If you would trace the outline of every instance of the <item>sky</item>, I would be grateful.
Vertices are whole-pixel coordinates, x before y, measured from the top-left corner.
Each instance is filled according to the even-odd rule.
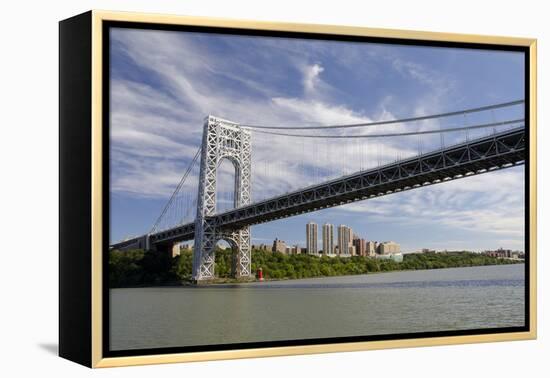
[[[243,124],[284,125],[322,125],[355,123],[420,116],[522,99],[524,92],[524,62],[522,53],[482,50],[246,36],[113,28],[110,37],[110,149],[111,242],[143,234],[149,231],[200,145],[204,118],[212,115]],[[501,247],[522,250],[524,242],[524,167],[520,166],[315,212],[252,227],[252,244],[271,243],[275,237],[304,247],[306,222],[347,224],[362,238],[380,241],[392,240],[400,243],[405,253],[423,248],[482,250]],[[440,136],[385,138],[353,140],[317,140],[252,133],[252,197],[257,200],[412,155],[490,132],[483,130],[469,133],[448,133],[442,142]],[[477,115],[461,116],[452,119],[351,130],[346,133],[363,134],[452,127],[516,118],[521,107]],[[219,210],[230,207],[233,174],[232,165],[223,162],[218,174]],[[182,189],[182,196],[196,197],[198,169],[194,169]],[[192,203],[188,203],[187,218],[194,216]]]

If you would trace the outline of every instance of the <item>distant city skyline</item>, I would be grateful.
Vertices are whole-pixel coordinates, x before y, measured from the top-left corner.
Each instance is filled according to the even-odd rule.
[[[368,251],[382,243],[401,245],[397,239],[386,239],[370,238],[359,231],[345,225],[337,225],[336,229],[332,223],[326,222],[320,225],[310,220],[306,224],[305,241],[302,243],[291,240],[279,235],[273,238],[273,242],[282,242],[286,246],[301,247],[311,255],[316,247],[318,254],[335,254],[335,249],[339,250],[340,243],[338,234],[338,230],[341,228],[343,237],[345,237],[345,243],[347,243],[348,248],[352,246],[356,248],[358,254],[360,254],[359,249],[357,244],[361,245],[361,250],[365,250],[368,255]],[[422,247],[417,249],[404,251],[400,249],[401,253],[410,253],[432,251],[454,250],[451,248],[443,248],[433,249],[426,247]],[[500,246],[493,246],[492,248],[484,249],[476,252],[483,252],[495,250],[503,250],[512,251],[511,249]],[[254,246],[265,245],[271,245],[267,240],[266,243],[253,243]],[[319,226],[321,226],[321,231],[320,238],[318,232]],[[523,252],[522,248],[514,250]],[[334,237],[336,233],[336,242],[334,242]],[[317,238],[313,237],[317,234]],[[373,242],[373,246],[369,245]],[[346,242],[351,239],[351,242]]]
[[[277,237],[273,240],[271,251],[275,252],[288,253],[299,253],[303,252],[312,255],[329,255],[352,256],[373,256],[377,254],[385,255],[390,254],[401,253],[400,245],[394,241],[386,240],[387,241],[368,240],[360,234],[356,233],[349,227],[345,225],[338,225],[336,229],[336,245],[334,242],[334,225],[328,223],[322,224],[322,230],[321,239],[318,238],[318,225],[314,222],[309,221],[306,225],[305,236],[306,234],[306,241],[305,248],[301,248],[299,244],[288,245],[287,242]],[[261,249],[267,249],[267,243],[261,243],[252,245]]]

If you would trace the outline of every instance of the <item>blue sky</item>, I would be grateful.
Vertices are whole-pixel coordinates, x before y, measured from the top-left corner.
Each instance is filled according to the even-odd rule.
[[[241,123],[326,125],[402,118],[480,106],[524,98],[523,55],[519,53],[478,50],[405,46],[125,29],[113,29],[111,35],[111,241],[148,232],[200,144],[203,119],[210,114]],[[304,246],[306,222],[345,224],[352,227],[357,234],[370,240],[396,240],[406,252],[421,248],[481,250],[500,247],[522,249],[524,238],[524,167],[517,167],[339,207],[252,227],[253,243],[270,243],[275,237]],[[418,153],[419,141],[416,137],[368,140],[357,142],[301,141],[295,138],[272,138],[253,133],[253,198],[258,199],[324,180],[323,173],[341,174]],[[414,124],[399,124],[373,131],[395,132],[399,130],[457,126],[516,117],[518,109],[488,114]],[[221,164],[219,180],[220,199],[227,200],[232,174],[229,164]],[[422,147],[425,152],[440,145],[439,135],[422,138]],[[183,188],[191,196],[196,195],[197,170]],[[445,136],[445,144],[458,141],[464,134],[452,133]]]

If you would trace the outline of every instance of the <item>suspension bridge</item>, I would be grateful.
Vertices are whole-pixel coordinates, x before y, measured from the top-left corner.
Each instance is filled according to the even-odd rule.
[[[211,115],[205,118],[201,145],[191,159],[183,176],[150,231],[143,235],[115,243],[110,247],[122,250],[140,248],[171,252],[181,241],[194,240],[193,265],[193,280],[200,281],[215,278],[215,246],[221,240],[228,242],[235,254],[233,271],[236,277],[247,277],[251,275],[251,237],[250,226],[288,217],[480,174],[524,164],[526,140],[524,100],[508,102],[436,114],[378,121],[365,120],[349,123],[325,125],[262,125],[231,122]],[[231,189],[221,192],[218,183],[224,172],[220,165],[226,160],[232,164]]]

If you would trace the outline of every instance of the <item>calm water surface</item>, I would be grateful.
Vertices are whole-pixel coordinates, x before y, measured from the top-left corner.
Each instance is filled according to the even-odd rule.
[[[524,326],[524,264],[398,272],[376,274],[204,287],[110,289],[111,322],[111,350],[234,343],[383,334],[520,326]]]

